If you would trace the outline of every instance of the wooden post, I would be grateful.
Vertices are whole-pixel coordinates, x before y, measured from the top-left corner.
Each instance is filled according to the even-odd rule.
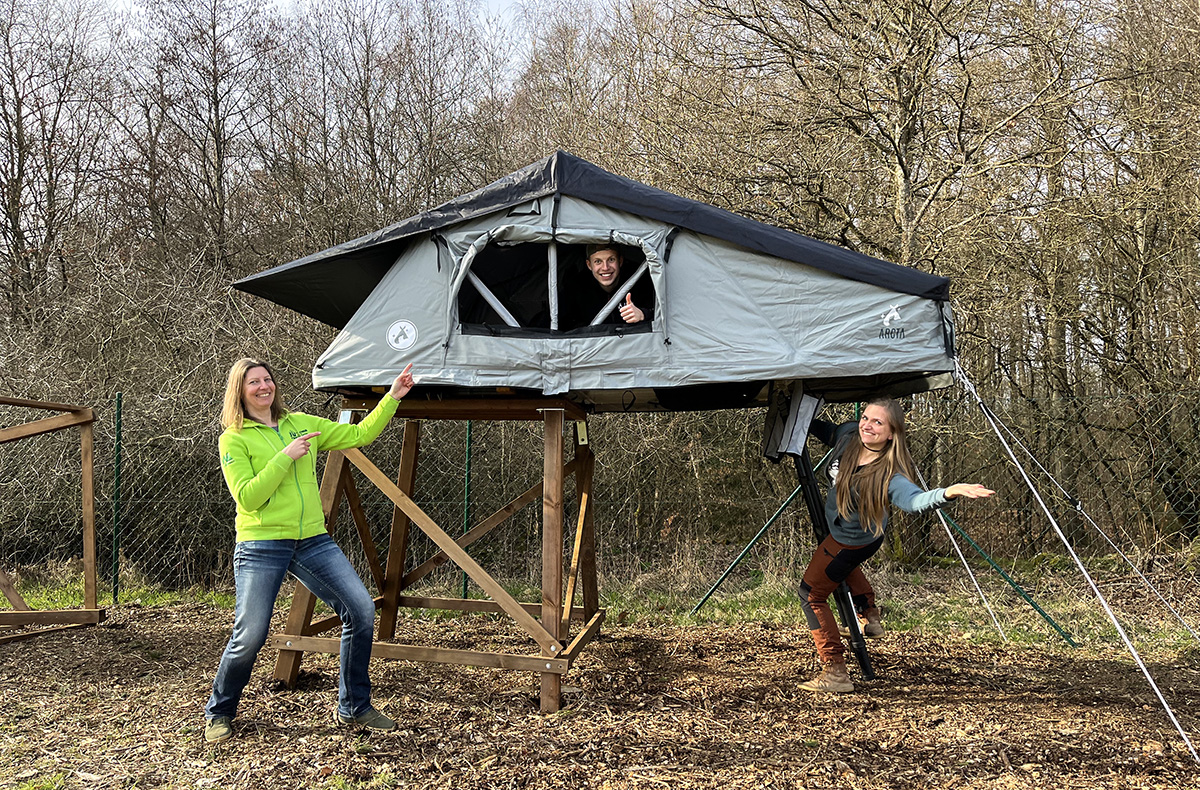
[[[541,623],[554,639],[560,640],[562,599],[563,533],[563,465],[564,445],[563,440],[564,410],[547,408],[544,412],[545,437],[543,502],[542,579],[542,606]],[[556,713],[560,709],[561,689],[561,673],[543,672],[540,677],[540,700],[542,713]],[[543,650],[543,656],[551,655]]]
[[[590,553],[594,562],[594,551],[589,552],[585,542],[588,534],[587,524],[591,508],[591,481],[592,467],[586,454],[587,450],[586,428],[583,423],[576,422],[573,457],[573,463],[578,466],[579,472],[576,477],[576,507],[577,519],[570,568],[567,578],[566,590],[561,620],[560,636],[565,642],[570,632],[570,620],[579,583],[579,576],[584,560],[585,553]],[[585,622],[591,613],[587,613],[584,617]]]
[[[406,561],[411,520],[398,506],[394,506],[382,595],[382,601],[378,629],[378,640],[394,640],[397,623],[400,591],[404,588],[403,579]],[[400,465],[397,476],[397,487],[412,498],[415,490],[416,469],[419,456],[420,421],[411,419],[405,421]]]
[[[582,424],[587,414],[577,403],[559,399],[507,399],[484,401],[471,399],[403,402],[397,415],[407,419],[400,467],[395,478],[380,469],[358,448],[330,453],[321,487],[321,498],[328,524],[332,524],[341,495],[354,499],[348,483],[351,465],[394,504],[392,532],[383,577],[380,624],[372,653],[374,657],[501,668],[537,673],[541,686],[541,710],[555,712],[561,705],[561,677],[598,633],[605,617],[596,592],[590,449],[578,450],[569,464],[564,462],[564,422],[568,418]],[[473,419],[543,421],[545,429],[543,478],[463,534],[451,536],[414,502],[410,494],[415,486],[420,420]],[[396,644],[392,642],[399,606],[504,614],[538,645],[533,653],[519,654]],[[512,515],[541,496],[543,503],[543,600],[524,603],[511,596],[465,549],[509,520]],[[270,636],[269,645],[280,652],[275,677],[293,685],[304,652],[339,653],[340,640],[315,636],[338,623],[336,615],[312,622],[314,596],[299,584],[284,632]],[[593,614],[584,618],[584,609],[563,606],[564,482],[568,474],[576,476],[582,512],[576,535],[572,574]],[[405,595],[415,582],[447,562],[456,564],[479,586],[487,599],[447,599]],[[436,547],[434,554],[404,573],[411,530],[420,529]],[[578,634],[566,645],[568,612],[584,621]],[[369,408],[372,404],[363,402],[355,408]]]
[[[347,472],[343,479],[344,495],[358,533],[371,574],[377,590],[382,594],[384,586],[384,572],[379,560],[370,525],[363,508],[353,476]]]

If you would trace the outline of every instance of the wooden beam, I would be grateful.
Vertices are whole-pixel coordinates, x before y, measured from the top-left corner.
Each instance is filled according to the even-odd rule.
[[[94,480],[94,423],[88,422],[81,427],[81,490],[83,541],[82,545],[84,572],[84,609],[98,609]]]
[[[414,398],[405,398],[399,406],[395,415],[411,419],[444,420],[509,420],[538,421],[543,420],[541,412],[546,409],[562,410],[573,420],[583,420],[587,417],[584,408],[575,402],[559,398],[551,399],[522,398],[500,399],[421,400]],[[357,400],[345,399],[342,406],[347,409],[366,410],[373,408],[377,400],[361,399]]]
[[[16,610],[21,611],[32,611],[27,603],[19,593],[15,585],[7,575],[0,569],[0,590]]]
[[[0,430],[0,444],[56,431],[75,426],[87,424],[95,421],[91,409],[84,411],[58,415],[11,427]]]
[[[569,662],[573,662],[579,655],[582,650],[598,633],[606,615],[606,610],[598,610],[571,643],[563,653]]]
[[[562,473],[564,449],[563,436],[564,410],[549,409],[544,412],[544,466],[542,548],[542,623],[556,643],[561,637],[563,531],[563,478]],[[540,675],[540,703],[543,714],[559,711],[561,696],[561,674],[545,672]]]
[[[312,618],[317,598],[303,583],[296,581],[292,603],[285,624],[283,633],[287,635],[308,633],[311,628]],[[303,655],[301,651],[281,650],[277,657],[274,678],[283,682],[289,687],[293,687],[297,679]]]
[[[106,609],[66,609],[64,610],[45,610],[11,611],[0,612],[0,625],[42,625],[65,624],[95,624],[106,620]]]
[[[581,558],[584,548],[587,520],[591,507],[591,498],[590,494],[592,466],[579,457],[582,451],[580,445],[576,444],[575,451],[576,459],[584,469],[577,479],[578,515],[574,539],[571,564],[568,575],[560,633],[564,639],[568,631],[570,615],[574,602]]]
[[[0,405],[16,406],[55,411],[70,412],[82,412],[91,411],[89,407],[52,402],[0,396]]]
[[[544,482],[540,480],[473,528],[456,539],[456,544],[465,549],[542,495]],[[408,588],[447,562],[449,558],[444,551],[439,551],[404,577],[403,587]],[[564,475],[574,474],[577,466],[574,460],[564,468]]]
[[[569,663],[563,659],[513,654],[462,650],[396,644],[388,642],[374,642],[372,648],[372,658],[429,662],[561,674],[569,671]],[[337,655],[340,651],[340,639],[313,637],[294,637],[283,635],[275,635],[270,638],[271,645],[282,651],[295,650]]]
[[[494,600],[545,650],[552,655],[560,653],[563,646],[546,628],[522,609],[517,601],[510,595],[472,558],[411,499],[402,491],[358,449],[345,450],[346,457],[376,485],[387,497],[404,510],[411,520],[432,540]]]
[[[401,596],[399,600],[400,605],[412,608],[417,608],[484,613],[500,613],[504,611],[496,602],[484,599],[469,599],[414,596]],[[541,614],[541,604],[522,602],[519,605],[532,615],[537,616]],[[576,607],[571,610],[572,619],[582,622],[585,618],[583,607]]]
[[[404,586],[404,570],[407,560],[410,531],[410,520],[403,510],[394,505],[388,548],[387,560],[378,627],[378,639],[383,640],[394,639],[398,613],[397,599]],[[405,424],[401,452],[401,459],[397,475],[397,487],[410,497],[414,496],[417,465],[419,458],[420,432],[421,424],[416,420],[407,420]]]
[[[382,592],[384,585],[384,573],[381,566],[368,520],[362,506],[356,485],[351,475],[347,475],[345,480],[344,493],[347,503],[354,521],[377,589]]]
[[[53,627],[30,631],[24,631],[16,633],[0,635],[0,645],[29,639],[52,633],[92,626],[94,623],[74,623]]]
[[[341,451],[330,451],[327,456],[319,491],[327,531],[332,533],[338,517],[339,507],[345,484],[345,478],[349,477],[348,467],[344,455]]]
[[[599,598],[595,544],[595,528],[594,523],[595,511],[593,496],[595,456],[590,444],[581,446],[583,468],[580,484],[587,496],[588,505],[584,510],[582,533],[579,556],[579,577],[582,588],[582,601],[585,618],[589,618],[599,610]]]

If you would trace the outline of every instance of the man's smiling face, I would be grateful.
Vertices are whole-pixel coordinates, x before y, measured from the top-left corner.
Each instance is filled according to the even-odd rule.
[[[614,291],[622,261],[621,255],[615,250],[606,248],[598,251],[589,256],[587,260],[587,267],[605,292],[610,292]]]

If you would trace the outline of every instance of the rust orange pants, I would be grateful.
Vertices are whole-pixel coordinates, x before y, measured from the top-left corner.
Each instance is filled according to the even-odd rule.
[[[803,608],[820,658],[823,663],[844,662],[845,648],[835,619],[828,602],[829,597],[844,580],[848,584],[855,606],[862,617],[877,613],[874,590],[859,566],[879,549],[883,541],[883,536],[871,543],[861,546],[847,546],[839,543],[831,537],[826,537],[817,548],[805,571],[800,588]]]

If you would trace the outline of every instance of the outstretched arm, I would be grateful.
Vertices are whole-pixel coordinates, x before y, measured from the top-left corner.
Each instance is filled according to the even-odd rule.
[[[411,372],[412,366],[410,362],[393,382],[387,397],[382,397],[375,408],[358,424],[346,424],[318,419],[313,420],[313,427],[319,427],[321,431],[319,442],[319,450],[337,450],[364,446],[378,437],[395,413],[401,398],[409,393],[415,382]]]
[[[987,498],[994,495],[995,491],[991,490],[980,484],[971,484],[960,483],[951,486],[945,489],[945,498],[952,499],[963,497],[971,499],[982,498]]]
[[[920,513],[940,507],[949,501],[961,497],[973,499],[991,497],[995,492],[979,484],[956,484],[946,488],[937,488],[925,491],[901,474],[895,474],[889,483],[889,501],[895,506],[909,513]]]

